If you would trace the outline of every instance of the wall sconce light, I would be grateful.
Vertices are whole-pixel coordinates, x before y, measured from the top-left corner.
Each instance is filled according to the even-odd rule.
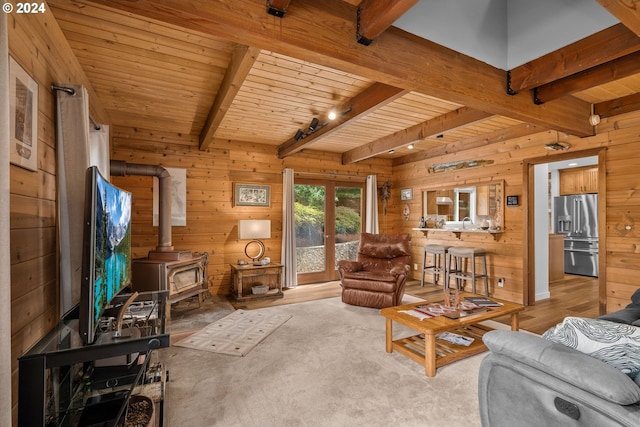
[[[335,120],[337,116],[337,112],[336,114],[335,110],[330,110],[328,114],[328,119],[331,120]]]
[[[391,149],[387,152],[390,154],[392,154],[396,151],[392,149]]]
[[[267,239],[271,238],[270,227],[270,220],[239,220],[238,225],[238,236],[240,240],[251,240],[245,247],[245,254],[249,259],[250,257],[255,265],[264,255],[265,251],[265,247],[263,243],[260,239]]]
[[[594,104],[591,104],[591,113],[589,117],[589,123],[593,126],[595,126],[599,124],[601,120],[600,116],[599,115],[595,113],[595,108]]]
[[[278,8],[273,6],[271,1],[267,0],[267,13],[274,16],[281,18],[285,17],[286,11],[285,9]]]

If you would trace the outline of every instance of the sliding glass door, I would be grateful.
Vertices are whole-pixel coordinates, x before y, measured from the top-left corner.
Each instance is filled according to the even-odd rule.
[[[354,259],[363,222],[364,183],[354,183],[297,179],[294,187],[295,199],[296,245],[296,256],[298,279],[298,284],[313,283],[337,279],[336,263],[341,259]]]

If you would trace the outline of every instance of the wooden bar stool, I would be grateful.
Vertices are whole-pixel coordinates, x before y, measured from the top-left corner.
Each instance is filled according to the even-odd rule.
[[[437,285],[439,276],[444,275],[445,288],[448,281],[446,269],[446,257],[449,246],[438,245],[434,244],[428,244],[424,246],[421,285],[424,288],[425,273],[428,272],[433,274],[434,278],[434,285]],[[427,264],[428,255],[432,255],[432,259],[431,264]]]
[[[486,252],[484,248],[461,247],[449,247],[448,252],[446,266],[447,268],[446,277],[455,279],[456,288],[462,290],[464,289],[465,282],[471,282],[472,288],[472,292],[476,294],[476,280],[480,279],[484,279],[484,285],[485,295],[489,297],[488,276],[486,258]],[[481,262],[482,270],[481,274],[476,274],[476,258],[480,258]],[[448,287],[449,283],[445,283],[445,287]]]

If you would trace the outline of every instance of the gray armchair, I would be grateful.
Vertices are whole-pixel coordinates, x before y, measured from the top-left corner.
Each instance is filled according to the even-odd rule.
[[[496,330],[485,334],[483,339],[491,352],[481,363],[479,374],[479,394],[480,414],[483,427],[596,426],[615,426],[640,427],[640,388],[631,378],[612,366],[571,348],[547,340],[539,336],[518,332]]]
[[[572,426],[615,426],[640,427],[640,374],[635,380],[610,364],[568,346],[534,335],[522,332],[495,330],[484,335],[483,340],[491,352],[482,362],[479,371],[478,390],[481,420],[483,427]],[[597,318],[607,321],[640,326],[640,289],[633,294],[630,304],[622,310]]]

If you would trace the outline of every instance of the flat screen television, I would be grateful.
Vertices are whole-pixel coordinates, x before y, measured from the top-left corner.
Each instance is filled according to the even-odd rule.
[[[79,332],[85,344],[92,344],[95,340],[100,317],[105,309],[114,297],[131,283],[132,272],[131,241],[131,194],[109,183],[100,173],[97,167],[93,166],[87,169],[85,199],[82,277],[79,313]]]

